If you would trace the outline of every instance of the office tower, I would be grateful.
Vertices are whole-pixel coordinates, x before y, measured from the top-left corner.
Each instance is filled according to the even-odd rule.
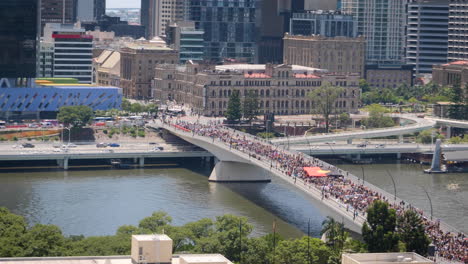
[[[443,64],[447,62],[448,32],[448,0],[413,0],[408,4],[408,8],[406,56],[407,64],[414,65],[415,70],[415,74],[428,74],[432,73],[432,66],[436,64]]]
[[[76,14],[77,0],[41,0],[41,32],[43,32],[46,23],[74,23],[76,20]],[[79,0],[82,1],[88,1],[86,0]]]
[[[341,0],[342,11],[350,14],[354,16],[357,23],[358,31],[358,35],[362,35],[366,37],[367,42],[366,53],[366,62],[369,64],[400,64],[404,63],[405,57],[405,36],[406,12],[407,0],[390,1],[386,0]]]
[[[93,77],[92,54],[93,45],[92,41],[93,39],[91,35],[86,35],[85,30],[77,25],[69,24],[46,24],[44,31],[44,36],[43,45],[52,45],[53,47],[54,56],[52,68],[52,77],[76,78],[81,83],[92,84]],[[47,63],[40,67],[45,69],[50,68]]]
[[[169,25],[166,30],[166,41],[168,45],[178,51],[179,51],[179,62],[183,64],[190,60],[191,61],[202,61],[204,53],[204,43],[203,38],[204,32],[196,29],[193,21],[181,21],[179,22],[174,22]]]
[[[204,30],[205,50],[205,60],[221,62],[224,59],[249,62],[254,62],[257,54],[256,42],[258,38],[261,19],[261,0],[246,0],[230,1],[207,0],[203,1],[185,1],[185,20],[194,21],[197,29]]]
[[[449,44],[448,49],[448,60],[451,61],[464,60],[468,60],[468,0],[449,0],[449,33],[448,40]]]
[[[10,78],[14,79],[21,78],[36,78],[36,54],[39,26],[39,9],[37,0],[1,0],[0,5],[0,87],[11,86],[15,85],[14,80],[8,81],[1,78]]]
[[[302,10],[337,10],[337,5],[338,7],[337,0],[300,0],[304,2],[304,9]],[[294,0],[292,1],[296,1],[298,0]]]
[[[76,19],[83,22],[95,22],[101,20],[102,18],[105,14],[105,0],[79,0],[78,2],[77,0],[76,13]]]
[[[353,37],[357,37],[357,23],[353,20],[353,16],[345,14],[339,11],[326,11],[318,10],[316,11],[309,11],[297,13],[293,13],[290,22],[290,26],[289,33],[292,35],[302,35],[306,36],[311,35],[319,35],[327,37],[337,37],[335,36]]]
[[[175,22],[184,20],[184,9],[185,5],[183,0],[141,0],[141,24],[146,27],[147,39],[150,39],[156,36],[165,36],[166,26],[170,24],[171,22]]]

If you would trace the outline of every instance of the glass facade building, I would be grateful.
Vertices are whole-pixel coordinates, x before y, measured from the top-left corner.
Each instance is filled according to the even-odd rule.
[[[309,12],[293,13],[292,17],[290,20],[290,31],[291,35],[302,35],[306,36],[313,35],[319,35],[327,37],[335,37],[339,36],[350,37],[357,37],[357,25],[354,21],[352,15],[343,14],[340,12],[314,11],[307,11]]]
[[[196,28],[204,31],[204,38],[205,46],[204,55],[206,60],[218,62],[229,59],[246,62],[254,62],[257,54],[256,42],[258,37],[261,18],[261,10],[260,6],[261,0],[240,0],[236,1],[224,0],[187,0],[184,7],[185,13],[185,20],[194,21]]]
[[[0,78],[36,78],[36,53],[38,41],[39,17],[38,0],[0,0]]]

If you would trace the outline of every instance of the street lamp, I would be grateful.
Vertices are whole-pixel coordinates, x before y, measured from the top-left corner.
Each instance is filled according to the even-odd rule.
[[[62,143],[64,141],[63,136],[63,131],[64,129],[68,130],[68,135],[69,133],[68,138],[68,144],[70,144],[71,133],[71,129],[66,127],[63,127],[62,130]]]
[[[431,214],[431,220],[432,222],[433,214],[433,208],[431,199],[428,192],[427,191],[424,187],[422,187],[428,198],[430,204]]]
[[[386,170],[388,175],[391,177],[394,187],[394,202],[396,205],[396,185],[393,177],[389,170],[388,169]]]

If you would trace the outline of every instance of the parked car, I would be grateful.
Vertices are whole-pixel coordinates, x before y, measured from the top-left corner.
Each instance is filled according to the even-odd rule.
[[[376,144],[376,148],[385,148],[385,144],[378,144],[377,146]]]
[[[364,144],[358,144],[357,147],[362,148],[364,148],[368,145]]]
[[[120,144],[116,143],[112,143],[107,146],[111,147],[120,147]]]
[[[101,143],[96,144],[96,147],[100,148],[104,148],[107,147],[107,143],[105,143],[101,142]]]
[[[149,145],[157,145],[157,143],[155,142],[149,142]]]
[[[25,143],[21,145],[23,146],[21,147],[26,148],[33,148],[36,146],[30,143]]]

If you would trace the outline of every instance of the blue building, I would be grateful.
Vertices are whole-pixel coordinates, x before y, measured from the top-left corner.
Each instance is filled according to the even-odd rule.
[[[204,31],[204,41],[205,45],[204,56],[206,60],[215,61],[219,62],[226,58],[247,62],[254,62],[256,58],[257,52],[256,44],[259,32],[261,16],[261,0],[245,0],[229,1],[207,0],[199,1],[191,0],[185,2],[185,20],[190,21],[194,21],[197,29]]]
[[[344,14],[339,11],[327,11],[318,10],[314,11],[310,11],[298,13],[293,13],[290,22],[290,35],[301,35],[305,36],[314,35],[320,35],[326,37],[335,37],[339,36],[348,37],[357,37],[357,23],[353,20],[353,16],[348,14]]]
[[[0,88],[0,119],[8,120],[25,119],[54,118],[61,107],[66,106],[72,106],[83,105],[88,106],[95,111],[98,110],[121,109],[122,95],[122,89],[115,87],[78,86],[65,85],[63,86],[39,86],[36,88],[25,88],[21,87],[7,88]]]

